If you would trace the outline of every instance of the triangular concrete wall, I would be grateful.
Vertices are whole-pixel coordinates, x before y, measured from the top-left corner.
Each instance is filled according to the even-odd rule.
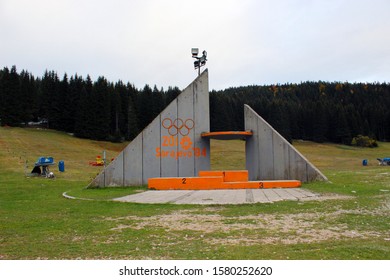
[[[210,170],[210,140],[201,138],[201,133],[210,131],[208,75],[207,69],[197,78],[173,101],[115,158],[91,183],[90,187],[119,186],[126,186],[147,184],[148,178],[159,177],[187,177],[196,176],[200,170]]]
[[[307,182],[317,180],[327,180],[327,178],[297,150],[270,125],[262,118],[248,105],[244,105],[245,123],[245,130],[251,130],[254,135],[246,140],[246,167],[249,173],[249,180],[299,180],[303,182]]]

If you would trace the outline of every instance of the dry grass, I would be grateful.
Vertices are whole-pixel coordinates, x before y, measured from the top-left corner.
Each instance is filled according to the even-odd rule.
[[[56,175],[68,180],[79,180],[88,181],[99,172],[100,167],[94,167],[89,165],[89,161],[94,161],[97,155],[102,156],[103,150],[105,150],[107,159],[113,158],[127,145],[126,143],[116,144],[108,142],[102,142],[77,138],[62,132],[32,128],[25,129],[17,128],[0,128],[0,148],[3,152],[0,159],[0,166],[14,172],[22,173],[30,172],[38,158],[42,156],[49,156],[54,157],[55,162],[62,160],[65,162],[65,166],[66,172],[61,174],[56,171]]]
[[[212,139],[210,145],[211,155],[210,153],[211,169],[214,170],[245,170],[245,141],[239,140],[228,140],[230,141],[216,140]]]

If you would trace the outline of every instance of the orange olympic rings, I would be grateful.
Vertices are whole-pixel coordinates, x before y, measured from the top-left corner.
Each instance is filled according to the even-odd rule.
[[[173,120],[169,118],[166,118],[162,120],[162,125],[166,130],[167,128],[168,132],[171,136],[175,136],[179,134],[183,136],[187,136],[194,127],[194,121],[191,119],[187,119],[184,121],[180,118],[175,118],[177,119]]]

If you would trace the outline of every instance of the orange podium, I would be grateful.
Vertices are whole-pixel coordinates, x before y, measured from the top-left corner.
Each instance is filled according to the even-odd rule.
[[[297,188],[301,186],[301,181],[295,180],[274,180],[252,181],[248,181],[248,170],[229,170],[227,171],[200,171],[198,177],[170,177],[148,178],[148,188],[158,190],[205,190],[228,189],[258,189],[281,188]]]

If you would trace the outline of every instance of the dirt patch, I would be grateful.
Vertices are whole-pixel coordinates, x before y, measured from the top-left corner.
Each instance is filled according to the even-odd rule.
[[[298,200],[303,201],[317,201],[334,200],[346,200],[355,198],[353,196],[343,195],[332,193],[323,193],[325,194],[318,195],[311,197],[301,198]]]
[[[207,215],[194,213],[190,210],[175,212],[169,215],[161,215],[149,217],[145,217],[129,216],[117,218],[107,218],[106,220],[114,221],[118,224],[110,230],[115,231],[122,231],[128,229],[132,229],[139,230],[150,227],[157,227],[165,229],[168,233],[187,232],[184,237],[189,240],[190,239],[202,238],[205,242],[212,244],[231,245],[242,244],[240,245],[263,244],[286,244],[311,243],[329,240],[335,240],[356,238],[363,239],[377,237],[390,238],[388,234],[352,229],[345,224],[336,222],[338,216],[346,214],[375,214],[368,211],[360,210],[338,210],[332,213],[321,213],[271,214],[250,215],[233,217],[220,216],[216,210],[211,214]],[[381,214],[384,215],[383,208]]]

